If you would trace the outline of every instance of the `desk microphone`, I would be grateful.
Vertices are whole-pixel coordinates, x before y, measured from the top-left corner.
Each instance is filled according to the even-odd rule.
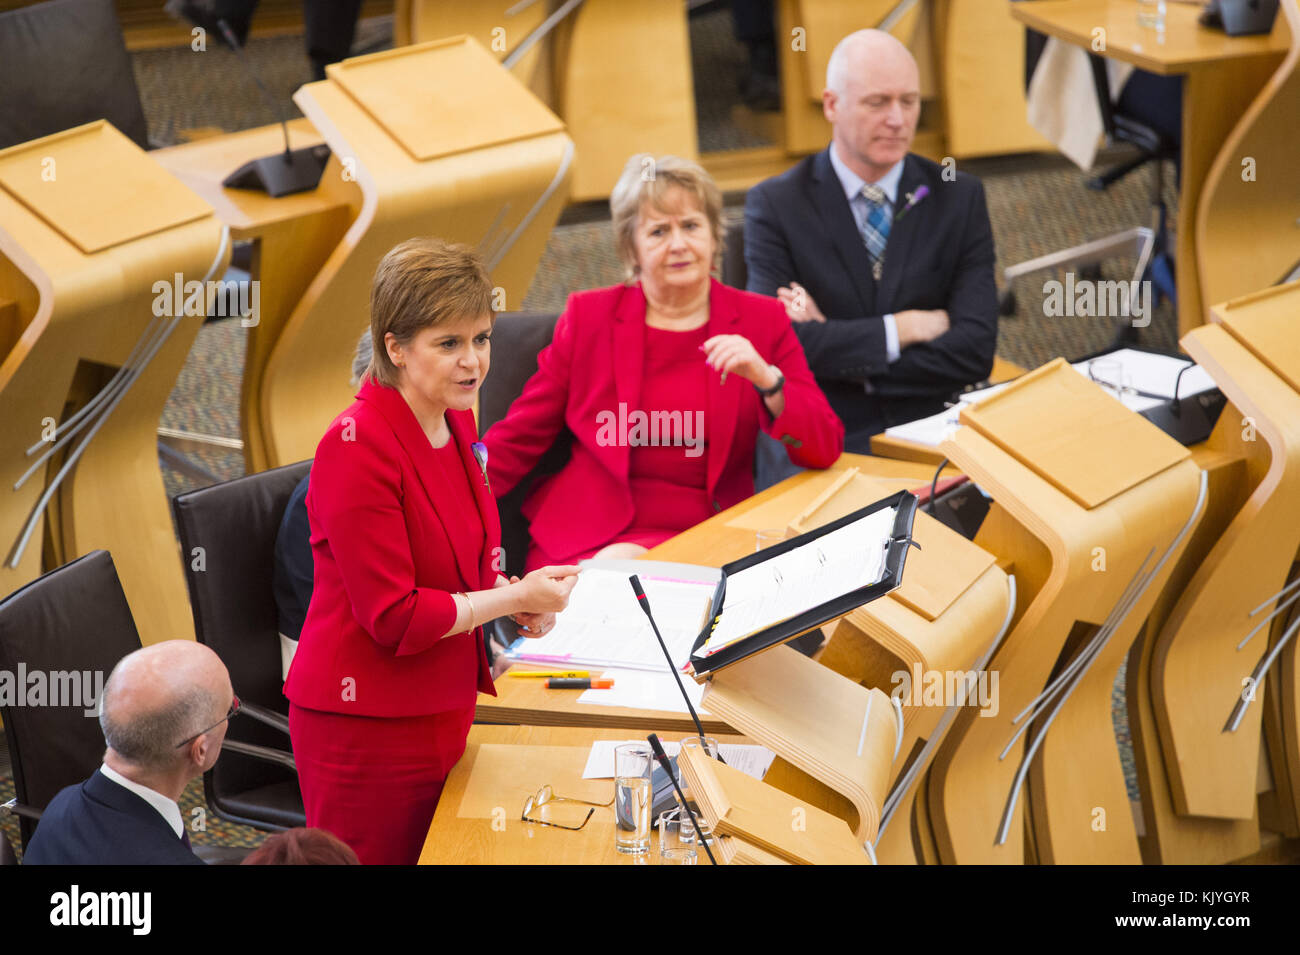
[[[1170,411],[1175,417],[1179,417],[1181,413],[1181,406],[1180,385],[1183,374],[1192,368],[1198,367],[1194,362],[1186,365],[1180,369],[1176,378],[1173,398],[1170,404]]]
[[[682,682],[682,678],[673,662],[655,621],[647,598],[642,588],[638,575],[634,574],[629,576],[629,581],[641,606],[649,620],[656,637],[667,661],[670,672],[674,675],[689,712],[694,722],[700,739],[705,740],[705,734],[700,720],[696,711],[691,702]]]
[[[229,46],[234,50],[261,93],[265,101],[279,118],[284,140],[284,153],[251,160],[225,178],[222,185],[227,187],[261,189],[274,198],[317,188],[329,155],[329,147],[321,146],[307,147],[296,150],[291,149],[284,111],[268,91],[228,23],[223,19],[218,19],[217,24]]]
[[[660,741],[655,733],[650,733],[647,739],[657,760],[668,775],[681,806],[691,819],[697,841],[703,846],[712,865],[718,864],[703,833],[696,815],[691,809],[678,782],[675,774]],[[631,579],[636,582],[635,574]],[[639,588],[638,584],[633,584]]]

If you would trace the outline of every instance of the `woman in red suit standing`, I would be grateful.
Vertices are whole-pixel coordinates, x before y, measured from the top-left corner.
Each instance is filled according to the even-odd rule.
[[[291,736],[309,827],[323,828],[349,843],[363,863],[413,864],[417,860],[447,775],[464,750],[478,691],[494,693],[481,628],[490,619],[510,614],[528,637],[546,633],[575,583],[577,567],[547,567],[513,583],[500,576],[500,526],[472,413],[475,396],[489,368],[492,285],[471,248],[416,238],[389,251],[377,269],[370,301],[373,358],[356,401],[333,422],[317,448],[307,500],[314,565],[314,586],[297,653],[285,683]]]
[[[760,428],[784,443],[793,463],[810,468],[828,468],[843,451],[843,427],[814,380],[781,301],[726,287],[710,277],[720,250],[721,194],[699,165],[674,157],[633,156],[610,197],[614,230],[629,279],[624,285],[574,294],[556,325],[553,342],[538,355],[538,369],[506,416],[485,434],[493,492],[504,496],[531,470],[565,425],[574,435],[573,454],[566,467],[534,488],[523,506],[533,542],[528,568],[592,557],[632,557],[753,494],[754,445]]]

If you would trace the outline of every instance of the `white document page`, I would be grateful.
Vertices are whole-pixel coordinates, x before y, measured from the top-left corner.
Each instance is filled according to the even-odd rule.
[[[1180,397],[1187,397],[1217,387],[1207,371],[1186,359],[1150,353],[1132,349],[1121,349],[1090,361],[1108,360],[1120,362],[1125,376],[1125,384],[1137,390],[1169,399],[1174,397],[1174,386],[1177,381]],[[1089,361],[1074,364],[1075,369],[1088,376]],[[1178,377],[1183,368],[1188,368],[1179,383]]]
[[[775,754],[765,747],[753,745],[719,743],[719,752],[726,764],[755,778],[761,780],[775,758]],[[644,739],[597,741],[593,743],[583,775],[583,779],[602,779],[614,777],[614,752],[616,747],[625,743],[645,743]],[[680,743],[663,740],[662,744],[668,757],[676,757],[680,751]]]
[[[629,572],[584,564],[566,609],[557,615],[555,628],[540,638],[519,638],[507,652],[512,660],[569,666],[612,667],[664,671],[667,664],[648,620],[628,582]],[[644,562],[638,573],[657,624],[676,666],[684,666],[707,617],[716,583],[716,569],[713,582],[654,576],[654,563]]]
[[[579,703],[665,711],[685,714],[689,712],[673,675],[668,672],[660,652],[659,672],[637,669],[608,669],[601,673],[601,678],[614,679],[614,686],[607,689],[591,689],[583,692],[578,699]],[[709,715],[701,703],[705,687],[685,675],[682,680],[687,694],[699,715]]]
[[[847,593],[879,581],[884,572],[887,542],[891,541],[897,508],[884,508],[785,553],[728,576],[721,618],[703,649],[707,655],[752,634],[789,619]]]

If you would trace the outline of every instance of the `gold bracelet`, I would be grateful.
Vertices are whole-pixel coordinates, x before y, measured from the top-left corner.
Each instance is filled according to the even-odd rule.
[[[464,632],[472,632],[474,629],[474,621],[475,613],[472,601],[467,593],[463,592],[455,592],[460,596],[464,597],[469,608],[470,618],[469,625]]]

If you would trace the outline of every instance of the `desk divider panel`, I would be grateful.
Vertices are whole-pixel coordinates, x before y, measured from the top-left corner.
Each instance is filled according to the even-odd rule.
[[[192,636],[193,624],[158,460],[157,433],[162,411],[204,317],[186,313],[174,294],[176,274],[189,283],[219,276],[229,251],[211,209],[147,154],[103,120],[0,151],[0,288],[17,301],[22,328],[0,365],[0,552],[8,557],[0,571],[0,594],[14,590],[43,573],[42,551],[48,539],[54,565],[99,548],[110,550],[144,643]],[[95,388],[106,379],[130,387],[105,393],[81,430],[54,431],[92,396],[79,394],[83,384]],[[57,488],[52,481],[62,469],[57,456],[40,465],[41,456],[66,437],[62,451],[80,455]],[[21,553],[16,545],[28,527],[33,528]],[[153,290],[159,281],[168,287],[164,297]]]
[[[1057,359],[1027,374],[979,404],[964,406],[959,419],[1009,452],[1084,508],[1092,509],[1190,456],[1185,448],[1074,371],[1064,359]],[[1088,449],[1105,447],[1113,453],[1091,454]]]
[[[1280,646],[1289,582],[1300,543],[1300,395],[1293,384],[1300,376],[1300,357],[1285,331],[1296,315],[1300,286],[1294,283],[1215,307],[1215,323],[1186,334],[1182,345],[1208,371],[1230,401],[1210,443],[1236,447],[1245,459],[1247,498],[1233,512],[1160,627],[1141,675],[1151,703],[1139,711],[1144,738],[1137,754],[1152,791],[1145,799],[1152,861],[1214,863],[1240,858],[1258,848],[1260,821],[1257,776],[1262,726],[1277,783],[1273,798],[1286,797],[1290,804],[1276,808],[1274,824],[1292,830],[1296,823],[1300,760],[1293,743],[1296,727],[1294,648]],[[1255,684],[1253,698],[1247,703],[1242,685]],[[1268,697],[1283,688],[1280,702]]]
[[[1018,380],[978,410],[940,450],[994,498],[995,507],[975,541],[1001,560],[1014,562],[1019,589],[1017,616],[988,668],[999,675],[999,708],[987,717],[968,708],[957,717],[930,772],[928,808],[940,858],[946,863],[1136,863],[1141,860],[1111,719],[1111,690],[1116,675],[1201,511],[1200,473],[1187,451],[1058,360]],[[1025,844],[1026,804],[1030,805],[1032,844]]]
[[[860,842],[874,842],[900,730],[889,697],[880,691],[863,687],[786,646],[777,646],[710,675],[703,701],[704,707],[738,731],[765,745],[801,773],[791,774],[791,782],[781,785],[782,771],[776,763],[766,779],[791,794],[827,809],[849,823]]]

